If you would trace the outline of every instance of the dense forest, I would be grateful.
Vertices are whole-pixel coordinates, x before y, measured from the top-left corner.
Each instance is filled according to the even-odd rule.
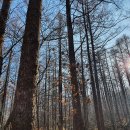
[[[130,5],[130,0],[0,0],[0,130],[130,130]]]

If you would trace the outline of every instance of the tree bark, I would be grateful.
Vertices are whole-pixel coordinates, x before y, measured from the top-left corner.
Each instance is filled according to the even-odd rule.
[[[61,47],[61,39],[59,36],[59,130],[63,130],[63,113],[62,110],[63,112],[62,107],[62,60]],[[61,29],[60,28],[60,30],[61,30]],[[61,35],[61,32],[60,33]]]
[[[71,18],[71,11],[70,0],[66,0],[66,9],[67,21],[68,37],[69,50],[69,54],[70,70],[71,80],[72,94],[72,98],[73,112],[74,110],[73,115],[73,129],[76,130],[84,130],[83,120],[82,119],[81,108],[80,97],[79,92],[79,88],[77,80],[76,68],[76,64],[75,55],[74,48],[73,33]]]
[[[12,113],[11,120],[12,130],[32,130],[35,126],[34,119],[37,118],[33,115],[36,111],[36,97],[35,99],[36,90],[37,82],[36,84],[38,70],[37,72],[38,63],[37,58],[38,60],[39,42],[40,23],[41,13],[41,8],[42,0],[30,0],[29,2],[29,6],[28,8],[26,22],[25,31],[23,39],[23,43],[21,53],[20,67],[19,70],[17,85],[14,102],[13,112]]]

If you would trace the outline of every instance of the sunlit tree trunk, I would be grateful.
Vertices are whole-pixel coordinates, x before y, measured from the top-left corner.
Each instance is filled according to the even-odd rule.
[[[129,118],[129,109],[127,99],[127,95],[123,81],[121,73],[119,69],[119,66],[117,62],[116,55],[115,58],[115,65],[117,70],[117,74],[120,86],[123,99],[123,104],[124,104],[126,109],[125,109],[124,113],[125,111],[125,116]]]
[[[130,75],[128,71],[126,62],[125,61],[123,53],[122,48],[119,42],[118,47],[120,51],[121,58],[123,63],[123,65],[126,75],[129,85],[130,87]],[[129,50],[128,51],[129,53]]]

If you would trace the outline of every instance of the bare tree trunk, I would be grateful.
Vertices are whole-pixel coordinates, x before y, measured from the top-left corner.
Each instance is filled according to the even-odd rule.
[[[74,48],[73,33],[71,18],[71,9],[70,0],[66,0],[66,9],[67,21],[68,37],[69,50],[69,54],[70,70],[71,78],[72,94],[72,98],[73,112],[74,110],[73,117],[73,129],[76,130],[84,130],[83,119],[82,120],[81,108],[80,97],[79,92],[79,88],[77,80],[76,67],[75,55]]]
[[[123,102],[125,106],[126,110],[125,111],[125,116],[129,118],[129,109],[127,100],[127,96],[125,95],[127,95],[123,81],[121,73],[119,69],[119,66],[117,62],[116,55],[115,58],[115,65],[117,69],[117,73],[118,77],[121,90],[121,91],[123,98]]]
[[[37,124],[36,122],[37,130],[41,129],[40,128],[39,123],[39,86],[37,84],[36,95],[36,116]]]
[[[37,73],[38,73],[37,69],[38,65],[38,60],[37,62],[39,47],[39,37],[40,27],[41,7],[42,1],[40,0],[30,0],[28,9],[27,14],[25,31],[23,39],[23,43],[22,48],[20,65],[18,78],[16,91],[15,95],[13,111],[11,117],[12,130],[32,130],[35,125],[35,118],[36,118],[34,114],[36,111],[36,96],[35,98],[36,91],[37,81],[36,83],[37,77]]]
[[[51,66],[49,66],[47,74],[47,80],[48,80],[46,88],[47,86],[48,88],[48,90],[47,95],[48,93],[47,98],[47,117],[46,121],[47,119],[46,125],[46,129],[49,130],[50,128],[50,111],[49,106],[50,98],[50,94],[51,82],[50,84],[51,80],[51,75],[50,77],[51,73],[50,70],[51,72],[50,67]],[[48,42],[48,46],[49,52],[48,52],[50,56],[50,46]]]
[[[44,120],[43,125],[43,129],[46,129],[47,123],[47,115],[46,111],[47,107],[47,85],[48,71],[48,67],[45,74],[44,90],[44,94],[45,92],[44,97],[44,102],[43,106],[44,105],[43,110],[44,112],[43,114],[44,118],[43,116]],[[48,63],[49,65],[48,61],[48,57],[50,57],[50,52],[48,55],[47,45],[46,48],[46,67]]]
[[[83,63],[83,44],[81,38],[81,32],[80,30],[80,35],[81,49],[81,56],[80,54],[81,60],[81,73],[82,81],[81,85],[82,89],[81,87],[81,92],[83,100],[83,105],[84,119],[84,124],[85,130],[88,130],[89,125],[88,118],[88,106],[86,102],[87,98],[86,93],[86,87],[87,85],[85,83],[84,68]]]
[[[118,85],[115,73],[114,69],[112,65],[111,57],[110,56],[110,60],[113,73],[116,81],[116,83],[115,87],[113,83],[112,85],[112,79],[109,80],[111,80],[111,84],[114,91],[113,93],[114,97],[114,101],[116,110],[117,118],[118,116],[119,121],[121,121],[121,118],[119,110],[120,105],[118,105],[117,96],[116,94],[117,90],[117,85]],[[107,62],[107,64],[108,64],[108,63]],[[110,72],[109,71],[109,73],[110,73]]]
[[[92,62],[90,52],[89,44],[89,40],[87,39],[89,39],[88,32],[88,24],[86,20],[84,7],[82,2],[83,17],[84,23],[85,34],[87,46],[87,51],[88,61],[90,74],[90,78],[92,90],[94,103],[95,112],[96,116],[97,126],[99,130],[102,130],[100,116],[99,110],[98,99],[96,88],[93,74]]]
[[[127,69],[127,65],[126,65],[124,57],[120,43],[117,45],[120,51],[122,61],[124,65],[124,67],[123,65],[126,75],[129,85],[130,87],[130,75]]]
[[[4,117],[6,104],[7,93],[7,89],[10,75],[10,69],[12,57],[12,49],[9,56],[9,61],[8,65],[5,79],[3,92],[2,99],[1,113],[0,119],[0,123],[3,128],[4,123],[3,125],[4,121]]]
[[[95,84],[97,92],[98,102],[99,111],[100,115],[100,122],[101,124],[100,123],[101,127],[100,130],[105,130],[104,122],[103,115],[102,105],[100,91],[98,79],[97,68],[96,57],[94,43],[94,42],[93,38],[94,40],[91,26],[91,23],[89,11],[87,8],[88,12],[87,18],[88,22],[87,20],[88,24],[88,28],[89,30],[91,43],[92,49],[93,64],[94,72]]]
[[[61,24],[62,26],[62,17],[60,13],[59,14],[59,27],[58,31],[59,39],[59,44],[58,42],[59,46],[59,130],[63,130],[63,114],[62,110],[63,112],[62,107],[63,107],[62,104],[62,50],[61,43],[62,45],[61,40],[61,32],[62,34],[61,30],[62,32],[61,28],[62,30]]]
[[[106,77],[104,69],[106,67],[104,67],[102,62],[101,61],[100,55],[98,58],[99,60],[99,70],[101,75],[101,79],[103,83],[104,90],[107,104],[108,104],[108,108],[110,113],[110,117],[113,129],[114,130],[116,130],[114,119],[113,109],[112,98],[111,91],[107,88],[109,87],[106,80]]]
[[[3,0],[2,9],[1,7],[0,16],[0,77],[2,73],[2,67],[3,61],[2,50],[4,38],[5,28],[6,28],[6,24],[8,17],[9,11],[11,0]]]
[[[62,130],[63,128],[63,119],[62,106],[62,62],[61,49],[61,38],[59,41],[59,130]]]

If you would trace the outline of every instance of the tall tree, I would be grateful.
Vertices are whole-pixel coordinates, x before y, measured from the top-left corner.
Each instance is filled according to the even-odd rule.
[[[3,122],[4,122],[3,118],[4,120],[5,111],[7,96],[8,90],[7,86],[8,88],[10,74],[10,70],[12,58],[12,49],[9,56],[9,60],[7,68],[6,75],[3,87],[4,87],[3,92],[2,99],[1,103],[2,101],[1,106],[1,112],[0,119],[1,127],[3,127]]]
[[[32,130],[35,124],[34,125],[34,120],[35,118],[34,113],[36,108],[35,106],[36,102],[35,95],[36,94],[35,92],[37,84],[36,85],[37,75],[37,71],[38,63],[37,58],[38,60],[39,44],[39,38],[40,26],[41,12],[41,8],[42,0],[30,0],[29,3],[26,19],[26,23],[24,35],[23,39],[23,43],[21,53],[20,67],[19,70],[17,85],[15,96],[14,103],[13,111],[11,115],[11,120],[12,130]]]
[[[61,14],[59,12],[58,16],[59,20],[59,27],[58,31],[59,39],[59,78],[58,76],[59,80],[58,78],[59,82],[58,80],[59,84],[59,130],[63,130],[63,114],[62,110],[63,112],[62,107],[62,48],[61,44],[62,40],[61,42],[62,28],[62,21],[63,19]]]
[[[74,47],[73,32],[72,24],[71,19],[71,9],[70,0],[66,0],[66,9],[67,21],[68,37],[69,54],[70,72],[71,79],[72,93],[72,98],[73,112],[74,110],[73,117],[73,129],[76,130],[84,130],[83,120],[82,119],[81,108],[80,97],[79,92],[79,88],[77,80],[76,67],[76,63],[75,56]]]
[[[101,98],[100,89],[98,79],[97,67],[96,56],[95,48],[94,41],[94,36],[93,35],[91,21],[89,9],[87,4],[87,8],[88,14],[87,16],[88,28],[90,35],[90,42],[92,49],[93,64],[94,75],[95,81],[95,85],[97,90],[98,104],[100,116],[100,122],[101,120],[100,124],[101,122],[101,128],[99,129],[104,130],[105,130],[104,122],[103,115],[102,105]]]
[[[0,77],[2,73],[2,67],[3,61],[2,50],[3,46],[4,36],[6,25],[6,23],[8,18],[9,10],[11,4],[11,0],[3,0],[2,9],[1,7],[0,16]]]
[[[92,90],[94,103],[95,113],[96,114],[97,126],[99,130],[101,130],[105,127],[102,127],[102,123],[101,118],[103,116],[99,115],[102,114],[98,111],[100,111],[98,99],[98,94],[96,88],[96,81],[99,79],[95,78],[94,80],[94,76],[96,75],[93,75],[94,71],[93,67],[91,66],[93,65],[92,62],[93,60],[94,62],[94,58],[92,61],[91,52],[93,54],[90,49],[89,36],[89,32],[91,36],[90,35],[91,41],[91,45],[93,42],[93,38],[91,34],[92,34],[90,26],[91,24],[89,14],[90,16],[88,6],[88,1],[87,1],[84,3],[82,0],[82,11],[83,11],[82,13],[83,17],[83,21],[85,33],[86,40],[87,46],[87,54],[89,66],[90,76]],[[84,14],[86,14],[85,10],[87,11],[87,16]],[[85,8],[84,7],[85,4]]]

